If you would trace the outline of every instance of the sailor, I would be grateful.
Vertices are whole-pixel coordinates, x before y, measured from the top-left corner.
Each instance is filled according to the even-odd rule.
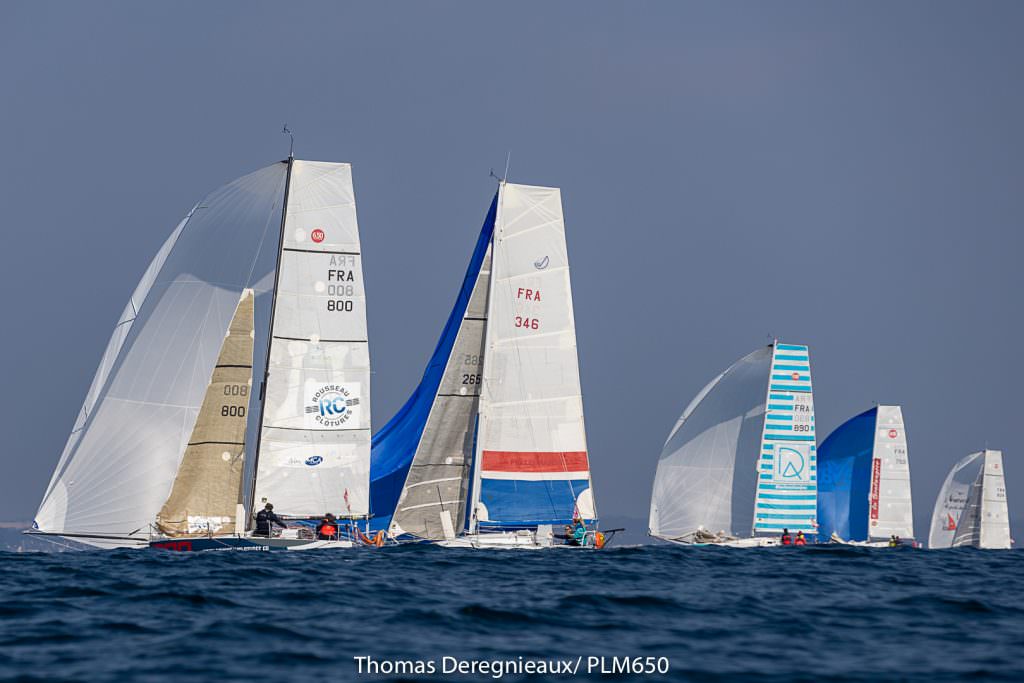
[[[256,526],[253,535],[267,537],[271,536],[271,527],[273,523],[283,528],[287,528],[287,524],[276,515],[273,511],[273,504],[267,503],[263,510],[259,511],[256,516]]]
[[[568,524],[564,526],[564,543],[567,545],[577,545],[573,533],[573,527]]]
[[[806,539],[802,531],[798,531],[794,543],[796,545],[802,546],[806,545]]]
[[[335,516],[328,511],[324,516],[317,528],[317,536],[318,540],[335,540],[338,534],[338,528]]]
[[[573,521],[574,523],[572,533],[575,545],[585,546],[587,529],[581,518],[575,517]]]
[[[780,539],[781,545],[792,545],[792,540],[787,528],[784,528]]]

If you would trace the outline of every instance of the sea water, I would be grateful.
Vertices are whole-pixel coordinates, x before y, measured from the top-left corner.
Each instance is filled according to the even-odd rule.
[[[140,550],[0,554],[0,681],[195,681],[502,680],[859,681],[1024,680],[1024,553],[1013,551],[878,549],[823,547],[758,549],[682,548],[662,545],[614,548],[603,551],[473,551],[411,546],[373,550],[259,553],[180,553]]]

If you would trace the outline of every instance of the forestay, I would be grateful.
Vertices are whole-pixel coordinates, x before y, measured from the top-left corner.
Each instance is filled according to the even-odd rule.
[[[370,369],[360,245],[350,164],[294,160],[291,167],[276,296],[255,489],[255,503],[272,502],[278,512],[291,516],[317,516],[329,511],[342,516],[366,516],[369,509],[370,414]]]
[[[814,408],[808,346],[776,343],[774,347],[768,385],[767,402],[760,453],[754,516],[754,534],[779,535],[785,528],[792,532],[817,533],[817,476]]]
[[[205,394],[211,373],[243,288],[256,289],[256,319],[266,319],[270,296],[260,296],[271,288],[286,166],[277,163],[238,179],[205,197],[173,232],[142,277],[114,331],[68,442],[35,518],[34,527],[45,532],[115,536],[146,535],[169,492]],[[103,545],[119,545],[121,540],[81,539]]]
[[[569,522],[576,514],[589,521],[596,517],[592,494],[579,375],[569,267],[559,189],[501,183],[492,251],[492,264],[476,452],[471,531],[484,527],[528,527]]]
[[[252,382],[254,327],[254,293],[248,289],[243,292],[226,335],[207,390],[170,494],[157,517],[157,530],[169,536],[193,536],[209,534],[231,534],[245,529],[245,518],[239,518],[242,500],[242,483],[247,415]]]
[[[658,464],[651,501],[649,530],[652,535],[667,539],[683,539],[700,530],[744,537],[751,536],[756,473],[755,460],[761,435],[772,346],[756,350],[738,361],[704,387],[684,411],[664,445]]]

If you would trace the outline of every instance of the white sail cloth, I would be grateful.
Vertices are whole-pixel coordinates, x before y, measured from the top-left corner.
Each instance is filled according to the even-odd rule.
[[[943,548],[965,546],[984,548],[1010,548],[1011,544],[1001,451],[986,450],[969,455],[954,465],[943,484],[933,510],[929,540],[929,548]]]
[[[869,497],[869,539],[887,539],[892,535],[907,539],[914,538],[911,488],[907,441],[901,407],[878,405],[873,448],[872,475]]]
[[[134,532],[145,535],[168,494],[190,434],[227,329],[243,288],[257,290],[257,325],[267,318],[266,305],[274,267],[286,166],[278,162],[232,182],[207,196],[172,234],[144,274],[112,336],[80,414],[36,516],[34,526],[42,531],[124,536]]]
[[[328,512],[348,516],[365,516],[369,509],[370,425],[370,368],[360,244],[350,164],[294,160],[291,173],[278,287],[255,488],[256,507],[271,501],[279,513],[292,516],[318,516]]]
[[[723,532],[733,536],[750,536],[752,531],[757,470],[756,461],[761,435],[772,348],[768,346],[757,350],[738,361],[704,387],[684,411],[665,444],[658,464],[651,502],[649,525],[651,535],[668,539],[682,538],[702,529],[711,533]]]

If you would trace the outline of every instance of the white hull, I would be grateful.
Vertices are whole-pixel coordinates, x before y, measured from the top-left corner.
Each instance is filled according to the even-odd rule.
[[[712,546],[742,548],[750,548],[773,547],[782,545],[778,538],[768,537],[751,537],[747,538],[730,539],[718,541],[700,541],[673,539],[661,539],[677,545],[686,546]]]
[[[538,535],[532,531],[506,532],[462,535],[455,538],[436,542],[439,546],[449,548],[498,549],[530,550],[553,549],[570,549],[574,550],[589,549],[596,549],[595,545],[580,546],[567,544],[557,541],[550,536]]]

